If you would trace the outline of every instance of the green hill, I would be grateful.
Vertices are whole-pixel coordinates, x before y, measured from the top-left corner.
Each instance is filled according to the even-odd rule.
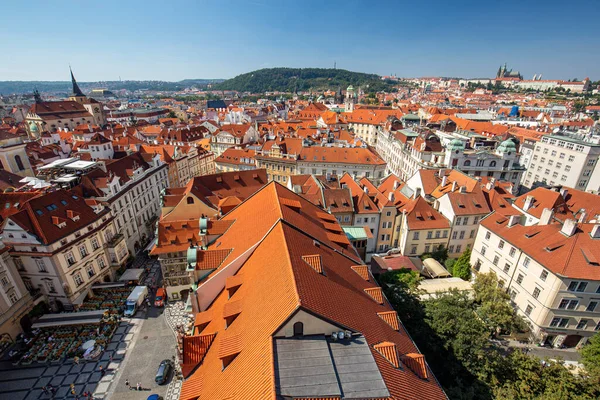
[[[268,68],[246,73],[227,80],[214,86],[213,89],[222,90],[234,90],[242,92],[261,93],[273,91],[289,92],[310,90],[314,91],[346,89],[350,84],[356,88],[360,87],[366,92],[373,92],[391,89],[393,85],[389,82],[383,81],[378,75],[355,72],[339,69],[309,68]]]

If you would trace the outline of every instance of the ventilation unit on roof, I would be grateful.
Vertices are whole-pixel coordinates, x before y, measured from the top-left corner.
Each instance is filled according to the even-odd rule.
[[[565,244],[562,242],[556,242],[548,244],[545,248],[545,250],[550,252],[555,250],[563,246]]]
[[[581,251],[588,264],[595,265],[595,266],[599,265],[599,264],[598,260],[590,250],[586,248],[581,248]]]

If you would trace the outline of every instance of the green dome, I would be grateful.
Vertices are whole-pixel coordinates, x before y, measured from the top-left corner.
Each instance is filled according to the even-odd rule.
[[[349,87],[348,85],[347,91],[354,91],[354,89],[352,85],[350,85]]]
[[[452,150],[462,150],[465,148],[464,144],[461,140],[457,139],[453,139],[448,146],[449,149]]]
[[[500,152],[515,152],[516,150],[516,146],[514,142],[511,140],[509,139],[504,141],[499,145],[497,150]]]
[[[30,122],[29,124],[30,132],[33,133],[39,133],[39,130],[37,126],[34,122]]]

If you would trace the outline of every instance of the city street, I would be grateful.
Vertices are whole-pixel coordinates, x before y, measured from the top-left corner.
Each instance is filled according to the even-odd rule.
[[[159,386],[154,380],[160,362],[165,359],[171,359],[176,353],[176,339],[172,328],[186,319],[181,306],[171,304],[164,308],[155,308],[152,304],[148,310],[141,308],[133,318],[123,318],[112,339],[98,361],[82,361],[77,366],[71,359],[60,363],[43,364],[35,363],[28,366],[15,367],[9,362],[0,362],[0,400],[45,399],[75,399],[71,392],[71,383],[77,396],[81,396],[85,392],[92,392],[95,399],[145,399],[151,394],[158,393],[168,400],[178,398],[181,382],[173,379],[172,373],[165,385]],[[134,268],[148,268],[149,271],[142,284],[150,286],[160,286],[162,282],[160,266],[157,261],[139,255],[134,263]],[[42,386],[53,385],[57,389],[54,396],[42,392]],[[129,390],[125,384],[127,379],[134,388],[139,381],[144,391]],[[153,303],[155,293],[151,290],[149,297]],[[168,322],[165,314],[170,316]]]
[[[155,393],[165,396],[167,391],[167,384],[160,386],[155,383],[154,379],[160,362],[165,359],[170,359],[175,353],[175,338],[172,331],[166,323],[163,314],[165,310],[151,307],[149,311],[131,320],[140,328],[136,333],[131,346],[115,379],[115,384],[111,385],[107,398],[130,399],[145,399],[151,394]],[[127,379],[133,388],[139,381],[144,390],[140,392],[128,388],[124,383]]]
[[[540,347],[530,344],[524,344],[514,340],[494,340],[495,343],[507,348],[515,348],[528,349],[528,353],[541,359],[560,360],[570,363],[579,363],[581,357],[578,351],[574,348],[562,349],[544,347]]]

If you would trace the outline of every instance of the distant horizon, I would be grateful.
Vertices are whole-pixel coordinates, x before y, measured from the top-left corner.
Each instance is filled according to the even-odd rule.
[[[160,79],[111,79],[89,80],[82,80],[78,79],[76,70],[73,71],[78,83],[87,84],[91,83],[108,82],[147,81],[176,83],[188,80],[225,80],[232,79],[238,76],[264,69],[291,68],[307,69],[311,68],[334,69],[333,67],[313,67],[311,66],[299,67],[279,66],[277,67],[266,67],[239,73],[236,76],[215,78],[209,77],[194,78],[188,77],[176,80]],[[420,79],[431,78],[454,79],[496,79],[495,73],[490,76],[462,76],[440,75],[406,76],[395,75],[399,79]],[[70,76],[68,74],[68,65],[67,68],[67,75],[69,79],[55,80],[44,80],[40,79],[34,80],[17,79],[5,80],[0,80],[0,82],[40,82],[61,83],[70,82]],[[543,80],[560,80],[567,81],[576,78],[580,81],[588,77],[592,81],[598,81],[594,77],[588,76],[570,76],[567,78],[562,78],[541,76]],[[374,74],[382,77],[387,76],[395,76],[392,74],[384,74],[336,67],[335,69],[344,70],[357,73]],[[528,80],[533,79],[533,74],[530,79],[522,73],[523,80]],[[508,69],[511,69],[511,66],[507,64]]]

